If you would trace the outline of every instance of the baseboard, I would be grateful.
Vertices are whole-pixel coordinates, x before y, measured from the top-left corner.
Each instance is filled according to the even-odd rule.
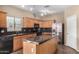
[[[75,50],[78,51],[79,53],[79,50]]]
[[[73,49],[77,51],[78,53],[79,51],[78,49],[75,49],[71,47]],[[63,45],[67,46],[66,44]],[[68,47],[69,47],[70,46],[68,46]]]

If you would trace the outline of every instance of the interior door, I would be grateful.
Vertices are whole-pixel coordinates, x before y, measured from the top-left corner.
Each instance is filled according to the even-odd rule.
[[[67,18],[67,24],[66,22],[67,26],[67,31],[66,35],[67,35],[66,45],[73,48],[77,50],[77,17],[78,16],[74,15]]]

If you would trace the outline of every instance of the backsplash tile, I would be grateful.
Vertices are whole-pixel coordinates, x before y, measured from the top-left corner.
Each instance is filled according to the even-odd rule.
[[[52,32],[52,28],[41,28],[41,32]]]
[[[33,33],[33,31],[34,33],[33,28],[22,28],[22,32],[25,33]]]
[[[34,29],[36,28],[22,28],[22,31],[15,31],[7,32],[7,28],[0,28],[0,35],[4,35],[8,34],[6,35],[14,34],[27,33],[34,33]],[[52,28],[40,28],[40,31],[43,32],[52,32]]]
[[[24,33],[28,33],[32,32],[33,33],[35,29],[36,28],[22,28],[22,32]],[[40,31],[43,32],[52,32],[52,28],[40,28]]]

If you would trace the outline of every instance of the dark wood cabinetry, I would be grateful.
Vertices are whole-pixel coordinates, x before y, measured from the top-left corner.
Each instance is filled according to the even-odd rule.
[[[7,27],[6,20],[6,12],[0,11],[0,27],[5,28],[3,27]]]

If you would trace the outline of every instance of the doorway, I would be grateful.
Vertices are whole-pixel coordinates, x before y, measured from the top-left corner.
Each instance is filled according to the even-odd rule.
[[[67,17],[66,23],[67,27],[65,28],[67,28],[66,37],[66,46],[68,46],[77,50],[77,16],[76,15],[72,15],[72,16]]]

